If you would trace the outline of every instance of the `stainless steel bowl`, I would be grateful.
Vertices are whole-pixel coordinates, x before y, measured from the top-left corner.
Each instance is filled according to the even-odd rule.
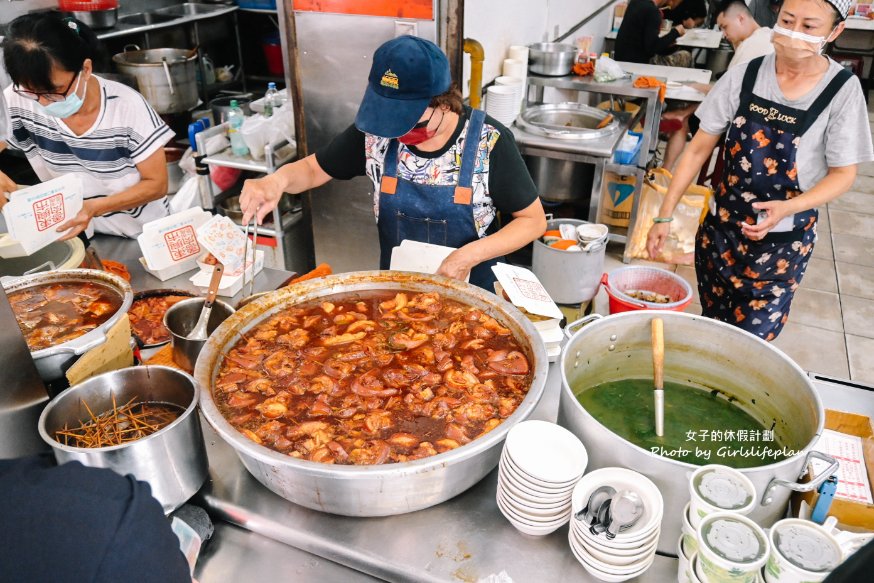
[[[48,284],[77,282],[98,284],[115,290],[122,299],[122,303],[116,313],[100,326],[83,335],[66,342],[31,352],[39,374],[44,381],[52,381],[62,377],[79,356],[105,342],[107,333],[129,309],[133,300],[133,293],[128,282],[116,275],[103,271],[84,269],[67,270],[38,273],[18,278],[3,284],[3,287],[7,294],[35,286]]]
[[[161,503],[165,513],[169,513],[189,499],[200,487],[207,477],[208,465],[197,410],[199,390],[192,377],[184,372],[165,366],[137,366],[110,372],[94,377],[61,393],[46,406],[39,419],[38,430],[43,440],[51,446],[58,463],[78,461],[87,466],[108,468],[122,475],[131,474],[136,478],[149,483],[154,497]],[[96,414],[113,408],[113,395],[116,403],[123,404],[135,397],[139,401],[169,403],[183,408],[184,412],[169,425],[147,437],[121,445],[99,448],[81,448],[64,445],[54,438],[55,432],[67,426],[75,426],[91,418],[85,403]]]
[[[512,305],[481,289],[466,283],[435,275],[385,271],[366,271],[342,274],[299,283],[272,293],[244,307],[221,325],[210,337],[200,355],[195,370],[195,378],[204,389],[201,394],[201,408],[205,417],[223,439],[235,449],[245,467],[257,480],[282,497],[312,509],[349,516],[385,516],[415,511],[440,503],[464,491],[479,481],[497,465],[505,435],[515,424],[529,417],[542,396],[546,380],[548,363],[544,346],[532,324]],[[444,296],[479,308],[504,322],[522,344],[532,365],[533,379],[528,394],[514,413],[496,428],[485,435],[457,449],[415,461],[374,466],[333,465],[296,459],[256,444],[238,432],[221,414],[212,397],[213,384],[224,354],[246,332],[267,318],[295,304],[340,293],[380,289],[438,292]]]
[[[92,29],[96,30],[112,28],[116,25],[118,17],[118,8],[111,9],[84,11],[73,11],[72,16]]]
[[[538,105],[525,109],[516,121],[517,126],[526,131],[536,135],[559,139],[582,140],[600,139],[618,131],[623,124],[611,113],[594,107],[572,102]],[[601,128],[597,127],[611,116],[607,124]]]
[[[577,49],[574,45],[557,43],[536,43],[528,45],[529,53],[528,69],[532,73],[549,76],[563,76],[571,73],[577,54]]]
[[[193,371],[198,357],[207,340],[192,340],[186,337],[191,333],[198,320],[206,298],[197,297],[178,302],[165,311],[163,322],[171,336],[172,354],[174,362],[186,370]],[[207,335],[211,334],[218,326],[234,313],[234,309],[224,301],[216,300],[213,305],[207,324]]]

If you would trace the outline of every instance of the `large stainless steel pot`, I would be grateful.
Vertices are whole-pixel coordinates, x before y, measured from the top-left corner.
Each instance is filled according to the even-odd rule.
[[[198,94],[196,80],[196,54],[191,51],[180,49],[160,48],[156,49],[126,51],[113,55],[113,61],[120,72],[134,76],[137,80],[140,92],[159,115],[186,112],[198,103]]]
[[[620,123],[610,112],[575,102],[546,104],[529,107],[522,113],[516,121],[517,126],[532,134],[552,138],[572,140],[585,140],[600,139],[614,133],[620,129]],[[597,127],[607,120],[608,116],[611,118],[604,127]]]
[[[83,335],[66,342],[31,352],[34,362],[43,381],[52,381],[62,377],[79,356],[105,342],[107,333],[128,311],[133,300],[133,295],[130,285],[122,278],[108,272],[86,269],[72,269],[68,270],[37,273],[8,281],[2,285],[7,294],[30,287],[47,284],[79,282],[84,283],[92,283],[108,287],[116,291],[122,299],[121,307],[103,324]]]
[[[682,511],[689,498],[688,479],[695,466],[658,456],[625,440],[609,430],[580,405],[574,393],[604,382],[628,378],[652,378],[651,321],[655,316],[663,319],[665,335],[665,379],[709,389],[716,388],[736,398],[735,402],[768,428],[773,422],[776,440],[797,453],[777,463],[741,470],[755,485],[760,501],[749,517],[766,528],[783,516],[792,490],[811,490],[836,470],[837,461],[812,449],[824,426],[823,407],[807,375],[788,357],[772,345],[738,328],[710,319],[683,313],[639,311],[615,315],[590,323],[572,336],[564,349],[561,362],[563,385],[560,399],[559,422],[580,437],[589,452],[589,469],[620,466],[636,470],[650,478],[660,489],[664,499],[664,515],[658,550],[673,555],[681,532]],[[807,463],[811,457],[823,458],[832,465],[809,483],[801,485],[796,480],[807,471]]]
[[[138,479],[149,483],[154,497],[161,503],[166,514],[184,504],[201,486],[208,475],[208,463],[197,410],[198,388],[191,376],[181,371],[165,366],[139,366],[112,371],[89,379],[61,393],[46,406],[40,417],[38,427],[41,438],[51,446],[58,463],[78,461],[87,466],[108,468],[122,475],[131,474]],[[82,448],[65,445],[54,439],[55,432],[66,427],[73,427],[90,419],[90,411],[96,413],[112,410],[114,403],[123,404],[135,398],[139,402],[158,402],[176,405],[183,410],[180,416],[167,426],[147,437],[120,445],[97,448]]]
[[[257,480],[282,497],[312,509],[349,516],[385,516],[415,511],[440,503],[464,491],[479,481],[497,465],[503,441],[510,428],[530,415],[541,397],[547,376],[547,354],[534,327],[516,308],[493,295],[469,284],[435,275],[380,271],[367,271],[342,274],[300,283],[280,290],[244,307],[229,318],[212,334],[197,361],[194,376],[203,389],[201,396],[201,412],[223,439],[235,449],[245,467]],[[349,466],[325,464],[292,458],[256,444],[242,435],[225,420],[212,398],[213,383],[224,353],[240,339],[241,335],[263,320],[294,304],[335,294],[378,289],[432,291],[477,307],[503,321],[521,342],[532,365],[533,379],[528,394],[514,413],[494,430],[460,448],[416,461],[375,466]]]
[[[89,10],[73,11],[72,16],[89,27],[94,30],[99,30],[111,28],[116,25],[118,17],[118,8],[110,8],[112,9],[94,10]]]
[[[542,75],[553,76],[562,76],[570,74],[577,55],[577,49],[574,45],[557,43],[536,43],[528,45],[529,53],[528,68],[530,72]]]

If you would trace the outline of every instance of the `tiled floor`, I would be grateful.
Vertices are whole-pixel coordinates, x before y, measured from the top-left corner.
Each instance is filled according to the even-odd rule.
[[[860,165],[858,177],[852,189],[820,211],[819,238],[805,276],[793,302],[789,321],[775,344],[807,371],[874,384],[874,163]],[[618,249],[611,246],[604,271],[621,266]],[[675,271],[696,287],[694,268],[681,266]],[[596,299],[596,309],[606,314],[606,299],[603,290]],[[689,312],[701,313],[696,290]],[[874,134],[874,99],[869,117]]]

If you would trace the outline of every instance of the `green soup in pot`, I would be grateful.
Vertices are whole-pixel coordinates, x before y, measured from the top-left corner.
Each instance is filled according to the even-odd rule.
[[[674,382],[665,382],[664,436],[659,437],[655,435],[654,414],[653,381],[649,379],[629,379],[607,382],[575,393],[580,404],[599,422],[624,439],[646,450],[661,456],[697,465],[721,464],[736,468],[746,468],[772,464],[792,455],[778,440],[771,427],[765,427],[748,413],[717,391],[710,391]]]

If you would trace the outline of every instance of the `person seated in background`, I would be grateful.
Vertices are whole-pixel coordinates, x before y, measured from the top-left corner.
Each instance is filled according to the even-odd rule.
[[[662,10],[663,18],[670,21],[674,24],[682,24],[687,29],[701,27],[704,23],[707,16],[707,5],[706,0],[668,0],[668,2]]]
[[[728,66],[729,69],[758,57],[773,53],[774,49],[771,42],[772,30],[758,25],[743,0],[726,0],[717,8],[716,21],[725,38],[731,43],[735,51],[734,55]],[[675,119],[681,123],[682,127],[669,135],[663,166],[671,172],[685,146],[689,130],[689,120],[699,104],[691,104],[687,108],[666,112],[663,117],[667,119]],[[703,93],[708,94],[713,85],[696,83],[691,86]]]
[[[671,62],[667,62],[663,54],[668,52],[678,38],[685,34],[685,28],[681,23],[675,26],[664,35],[660,36],[662,18],[659,7],[665,4],[667,0],[630,0],[616,37],[614,55],[616,60],[637,63],[648,63],[677,66],[691,66],[691,55],[686,51],[679,52],[688,54],[688,62],[684,65]]]
[[[751,0],[749,4],[749,9],[757,24],[762,27],[772,28],[777,23],[777,17],[784,0]]]

